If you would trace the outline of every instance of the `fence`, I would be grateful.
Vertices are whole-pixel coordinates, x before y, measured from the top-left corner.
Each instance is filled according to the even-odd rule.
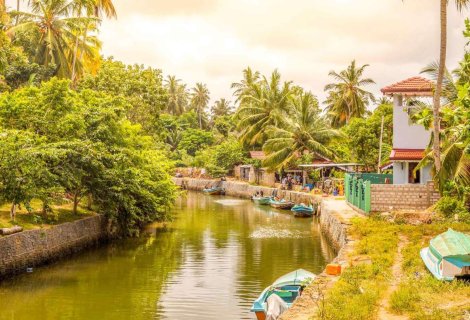
[[[389,174],[363,173],[351,173],[345,175],[345,192],[346,200],[351,204],[360,209],[366,213],[370,213],[371,209],[371,184],[389,184],[393,183],[393,175]]]

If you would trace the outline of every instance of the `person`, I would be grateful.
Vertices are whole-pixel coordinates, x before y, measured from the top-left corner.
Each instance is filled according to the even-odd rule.
[[[260,196],[263,197],[264,195],[264,193],[261,189],[260,194]]]
[[[292,190],[292,178],[289,178],[287,181],[287,188],[288,190]]]
[[[287,176],[286,178],[285,176],[282,180],[282,189],[285,190],[287,186],[288,180]]]

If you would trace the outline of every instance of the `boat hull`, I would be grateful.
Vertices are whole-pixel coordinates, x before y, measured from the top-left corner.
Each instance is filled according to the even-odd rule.
[[[269,203],[271,207],[278,209],[286,210],[290,210],[294,205],[294,203],[290,202],[274,202],[272,201]]]
[[[223,194],[223,189],[203,189],[203,191],[205,194],[212,195],[219,195]]]
[[[253,197],[252,199],[254,202],[255,203],[259,205],[269,205],[269,204],[271,200],[271,198],[269,197]]]
[[[313,206],[297,205],[291,209],[295,217],[312,217],[315,213],[315,209]]]

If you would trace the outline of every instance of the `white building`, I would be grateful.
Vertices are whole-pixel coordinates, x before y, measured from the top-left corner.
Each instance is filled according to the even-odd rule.
[[[393,184],[425,184],[431,179],[430,166],[423,167],[414,174],[414,170],[419,162],[423,159],[425,150],[429,144],[431,135],[430,131],[426,130],[423,126],[412,123],[409,116],[412,106],[407,106],[406,101],[411,98],[429,97],[433,97],[433,84],[431,81],[421,77],[412,77],[381,89],[382,93],[393,98],[393,149],[390,156],[390,160],[393,164]]]

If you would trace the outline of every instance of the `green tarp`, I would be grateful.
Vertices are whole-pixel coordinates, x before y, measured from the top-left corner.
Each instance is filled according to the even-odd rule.
[[[449,230],[437,236],[430,241],[430,250],[437,258],[441,259],[447,257],[452,257],[453,260],[467,261],[468,257],[470,254],[470,236],[466,235],[466,234],[449,229]]]

